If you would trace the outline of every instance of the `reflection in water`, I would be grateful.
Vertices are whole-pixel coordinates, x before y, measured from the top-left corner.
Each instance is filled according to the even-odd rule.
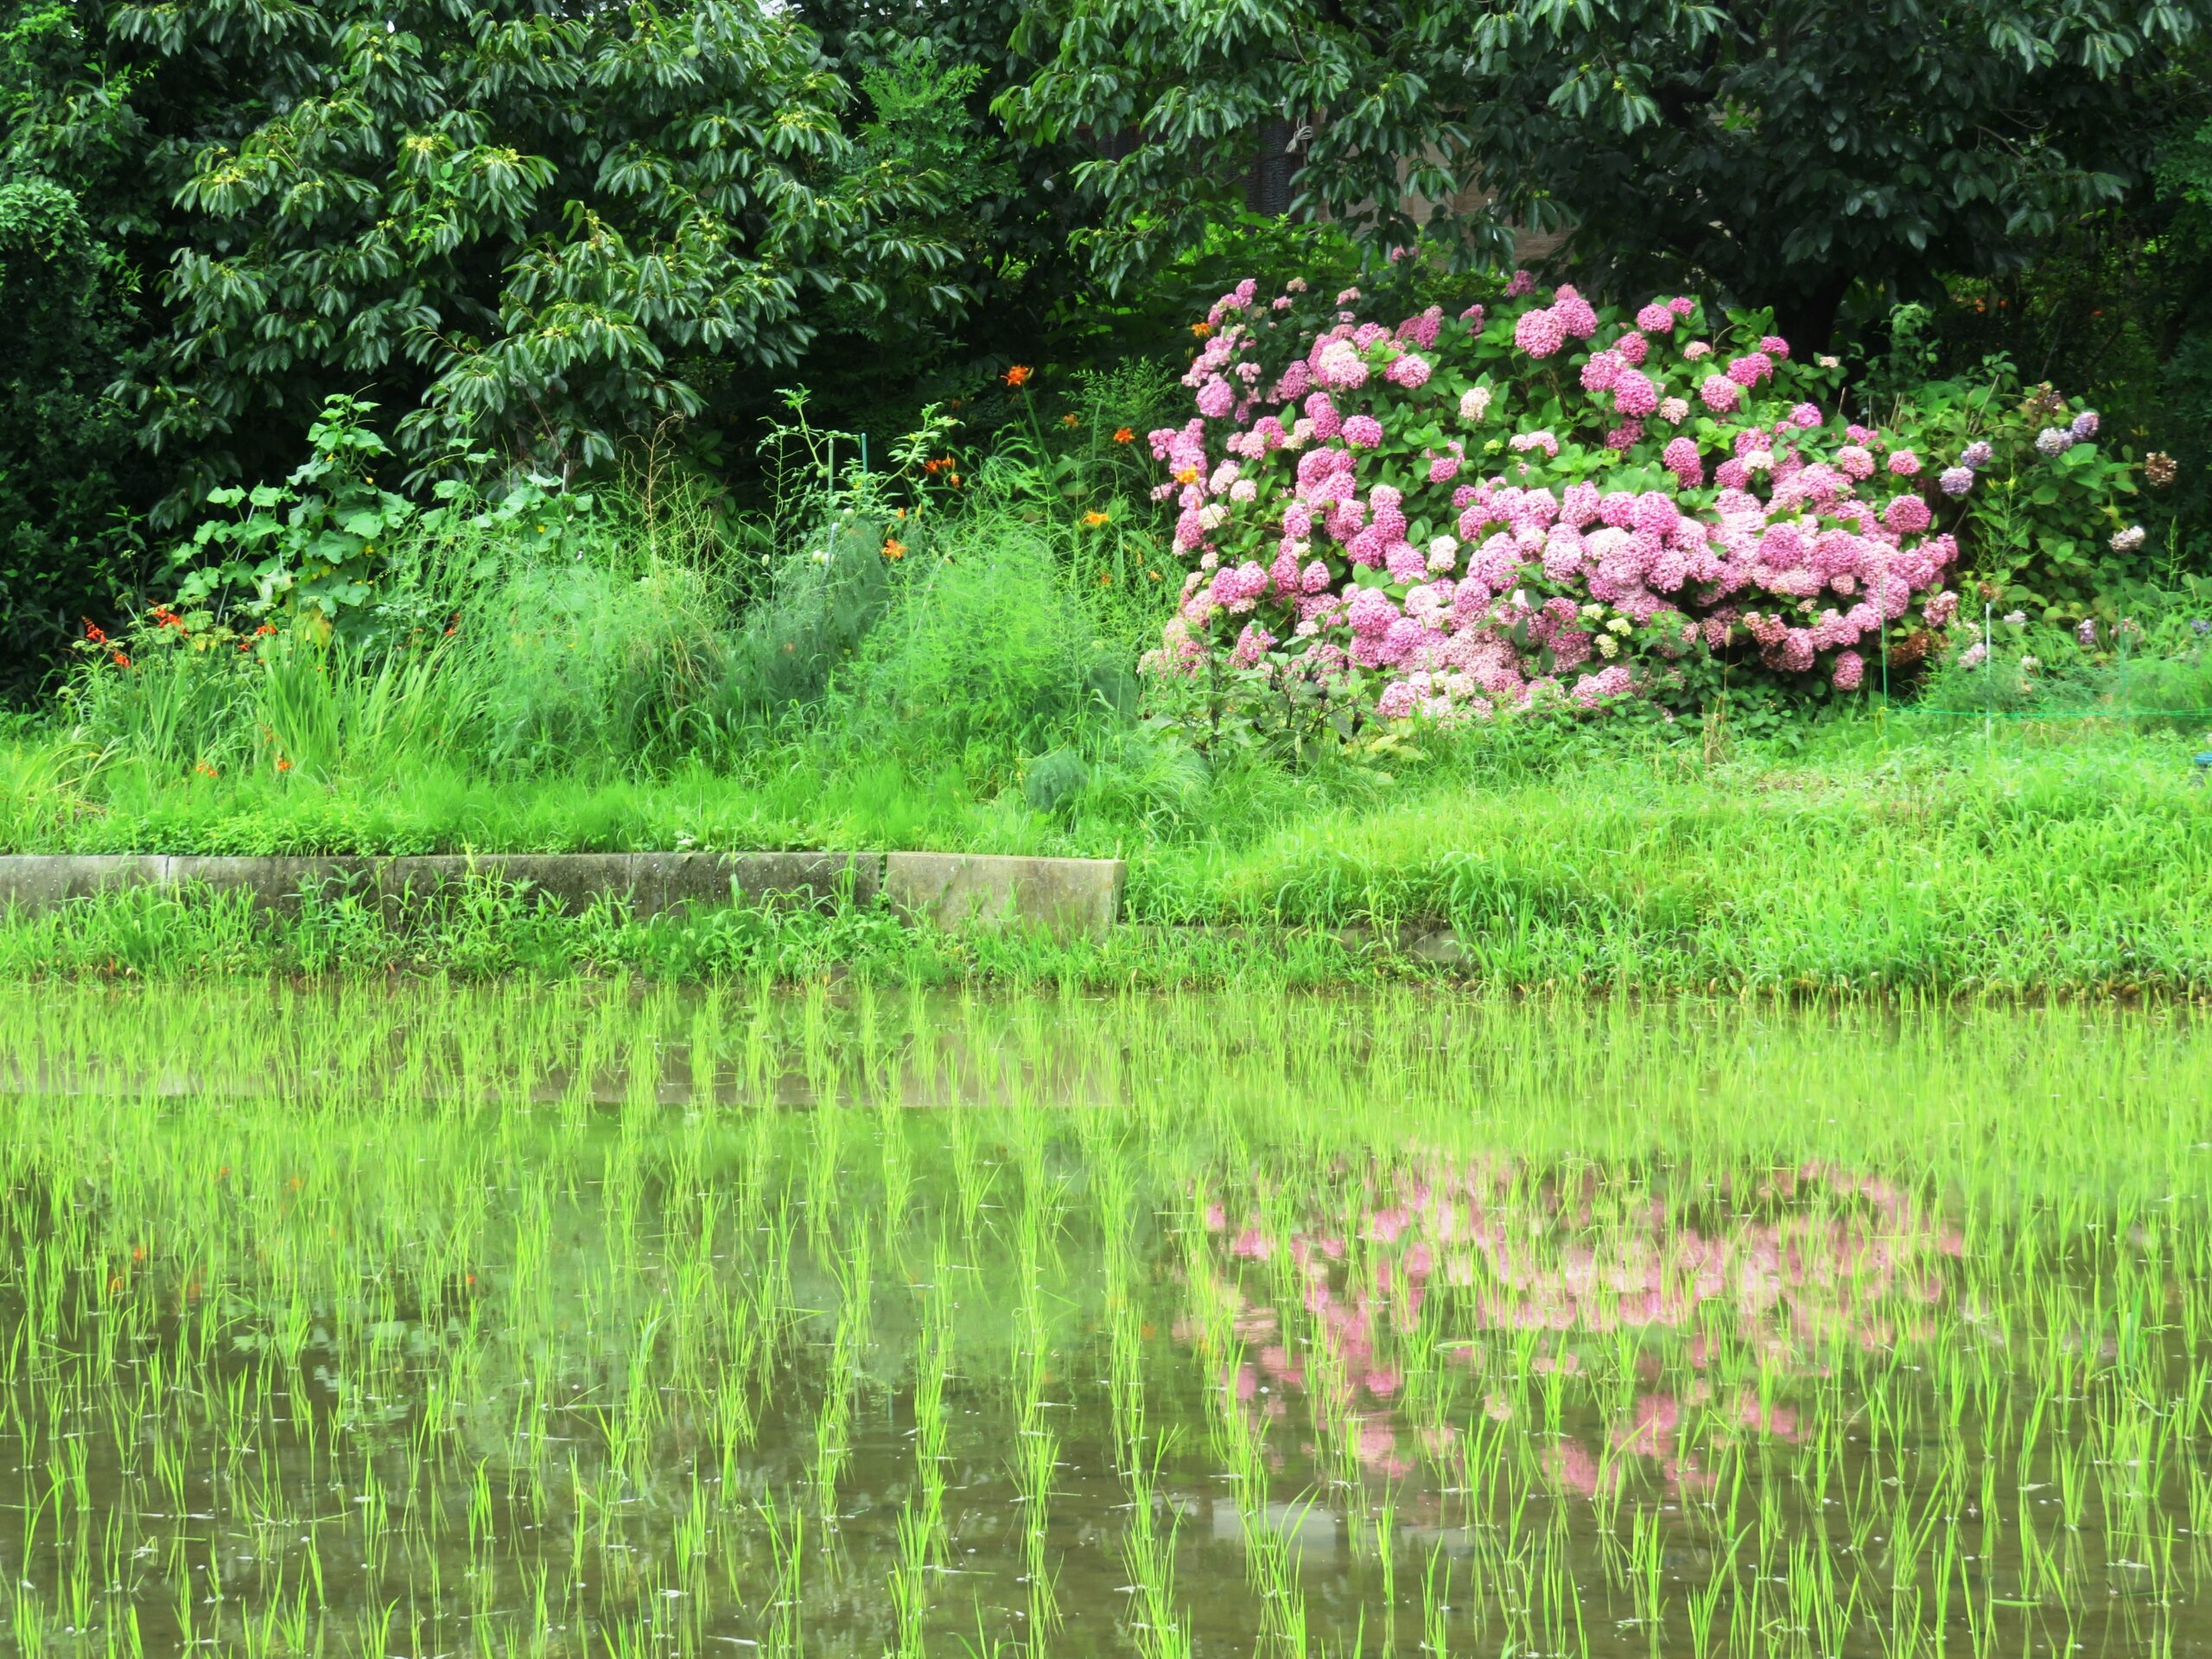
[[[2212,1654],[2198,1586],[2212,1553],[2212,1117],[2200,1040],[2185,1023],[1982,1014],[1969,1020],[1211,997],[995,1006],[517,989],[466,995],[221,991],[160,1001],[75,992],[1,1009],[0,1467],[16,1471],[0,1526],[14,1650],[41,1655],[1084,1654]]]
[[[1543,1466],[1554,1484],[1587,1497],[1620,1486],[1631,1459],[1649,1461],[1667,1492],[1710,1492],[1713,1478],[1681,1444],[1685,1408],[1717,1414],[1751,1432],[1795,1445],[1804,1438],[1797,1409],[1745,1385],[1718,1394],[1709,1364],[1720,1338],[1754,1358],[1769,1393],[1833,1372],[1824,1356],[1844,1343],[1872,1354],[1929,1338],[1948,1287],[1942,1264],[1961,1255],[1964,1235],[1894,1182],[1816,1161],[1763,1175],[1743,1193],[1726,1179],[1679,1212],[1647,1185],[1606,1179],[1596,1169],[1544,1179],[1509,1160],[1422,1159],[1337,1170],[1286,1224],[1248,1206],[1235,1224],[1224,1199],[1206,1202],[1201,1215],[1217,1266],[1230,1279],[1231,1332],[1245,1351],[1221,1385],[1257,1426],[1279,1424],[1295,1408],[1315,1435],[1341,1431],[1361,1466],[1389,1482],[1403,1481],[1422,1468],[1449,1480],[1459,1450],[1452,1424],[1408,1422],[1404,1344],[1428,1343],[1441,1364],[1478,1376],[1517,1349],[1529,1376],[1582,1373],[1581,1345],[1607,1337],[1631,1341],[1639,1388],[1594,1441],[1565,1434],[1547,1449]],[[1482,1393],[1484,1414],[1503,1423],[1516,1415],[1508,1395],[1493,1385]],[[1686,1369],[1681,1391],[1662,1386],[1663,1338]],[[1195,1341],[1199,1328],[1188,1316],[1175,1325],[1178,1340]],[[1442,1330],[1471,1334],[1439,1343]]]

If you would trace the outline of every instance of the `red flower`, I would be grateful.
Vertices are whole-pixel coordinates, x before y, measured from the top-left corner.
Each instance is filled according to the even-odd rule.
[[[1002,378],[1006,385],[1013,388],[1020,388],[1028,381],[1033,372],[1030,365],[1016,365],[1010,367]]]
[[[124,651],[118,649],[112,652],[112,660],[115,665],[121,669],[130,669],[132,665],[131,660]]]
[[[107,637],[103,630],[87,620],[85,625],[85,637],[89,643],[96,645],[106,643]]]

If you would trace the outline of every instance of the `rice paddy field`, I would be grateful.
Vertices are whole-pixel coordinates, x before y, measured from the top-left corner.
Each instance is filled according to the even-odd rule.
[[[963,998],[905,991],[223,982],[199,988],[39,985],[0,1007],[0,1611],[22,1656],[1755,1656],[2212,1655],[2212,1045],[2184,1011],[1745,1007],[1738,1004],[1524,1001],[1439,995]]]

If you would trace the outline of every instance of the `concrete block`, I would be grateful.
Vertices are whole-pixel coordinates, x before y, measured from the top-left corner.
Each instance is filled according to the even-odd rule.
[[[690,903],[717,904],[729,902],[734,893],[749,903],[830,909],[845,901],[860,907],[874,904],[882,887],[883,858],[880,854],[794,852],[753,852],[729,854],[690,853],[660,855],[667,868],[662,904],[671,909]]]
[[[158,855],[0,855],[0,913],[12,908],[25,913],[35,913],[113,888],[156,883],[167,860]]]
[[[951,931],[1035,925],[1061,938],[1105,935],[1117,920],[1127,869],[1123,861],[895,852],[885,855],[884,890],[890,903],[904,915]]]

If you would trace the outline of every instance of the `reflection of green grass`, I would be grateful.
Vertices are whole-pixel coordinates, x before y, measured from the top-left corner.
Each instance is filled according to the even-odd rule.
[[[0,1384],[45,1408],[0,1414],[0,1444],[29,1496],[0,1510],[17,1649],[73,1654],[86,1630],[135,1630],[149,1654],[270,1628],[264,1652],[702,1653],[1115,1651],[1170,1659],[1272,1638],[1341,1654],[1393,1629],[1443,1652],[1715,1653],[1899,1652],[2031,1649],[2041,1633],[2136,1620],[2143,1651],[2180,1650],[2212,1507],[2202,1466],[2212,1314],[2212,1187],[2196,1177],[2212,1134],[2202,1034],[2183,1018],[2047,1010],[1786,1012],[1706,1001],[1415,996],[1014,996],[410,984],[52,988],[0,1006]],[[209,1598],[202,1543],[251,1539]]]
[[[904,848],[1127,856],[1132,921],[1308,930],[1374,922],[1452,925],[1493,982],[1640,988],[2097,990],[2212,988],[2212,795],[2192,779],[2188,740],[2005,725],[1986,743],[1978,726],[1911,716],[1819,728],[1802,747],[1747,747],[1707,764],[1701,747],[1620,732],[1539,739],[1479,734],[1391,758],[1394,777],[1340,763],[1293,774],[1251,760],[1142,789],[1093,777],[1071,806],[1039,812],[1014,787],[984,799],[957,768],[916,775],[889,757],[816,766],[801,744],[761,752],[738,772],[692,769],[644,779],[499,784],[427,766],[404,788],[217,779],[163,788],[77,773],[40,739],[0,747],[0,844],[13,849],[277,851],[808,847]],[[141,971],[419,963],[482,972],[629,967],[652,973],[766,972],[800,976],[842,966],[923,981],[977,975],[1179,982],[1243,974],[1295,980],[1364,976],[1378,965],[1333,941],[1117,938],[1104,946],[956,941],[903,932],[884,918],[772,918],[734,913],[639,927],[612,912],[561,921],[492,894],[475,908],[395,938],[368,916],[335,908],[287,927],[144,898],[0,931],[0,961],[10,972],[95,970],[111,959]]]

